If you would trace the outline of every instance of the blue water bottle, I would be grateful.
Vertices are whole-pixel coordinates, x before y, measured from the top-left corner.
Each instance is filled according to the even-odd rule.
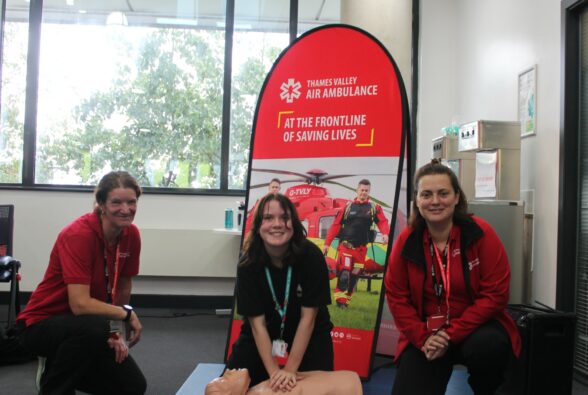
[[[225,228],[228,229],[232,229],[233,227],[233,210],[229,208],[228,207],[225,211]]]

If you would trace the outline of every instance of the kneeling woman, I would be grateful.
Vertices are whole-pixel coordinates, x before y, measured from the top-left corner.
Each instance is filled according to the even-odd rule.
[[[330,333],[332,326],[327,308],[331,301],[327,266],[323,255],[319,248],[306,239],[304,228],[291,201],[283,195],[268,194],[261,199],[254,214],[251,228],[244,243],[237,276],[237,311],[245,318],[239,338],[232,346],[232,353],[227,363],[228,369],[247,368],[251,376],[251,386],[269,378],[273,390],[290,390],[295,387],[298,371],[322,370],[333,371],[333,347]],[[286,349],[288,354],[286,363],[282,368],[275,357],[286,355]]]
[[[466,365],[470,374],[469,383],[476,395],[493,394],[502,382],[504,370],[510,357],[520,352],[520,339],[514,323],[505,310],[509,297],[510,270],[507,255],[497,234],[484,220],[468,214],[466,198],[453,171],[436,160],[417,170],[414,186],[415,193],[409,227],[400,234],[390,255],[385,280],[387,300],[400,335],[395,355],[399,363],[392,394],[444,394],[455,363]]]

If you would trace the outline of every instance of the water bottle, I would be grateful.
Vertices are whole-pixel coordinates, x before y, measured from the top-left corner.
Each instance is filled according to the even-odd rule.
[[[231,208],[227,208],[225,211],[225,228],[228,229],[233,229],[233,211]]]

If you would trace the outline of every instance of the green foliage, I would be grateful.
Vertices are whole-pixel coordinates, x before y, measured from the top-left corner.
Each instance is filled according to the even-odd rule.
[[[22,171],[21,166],[23,153],[24,93],[24,75],[22,71],[26,62],[26,42],[21,39],[26,35],[26,24],[5,23],[4,48],[2,70],[2,117],[0,121],[0,183],[20,183]]]
[[[118,77],[111,85],[80,102],[73,114],[75,126],[61,129],[51,134],[58,138],[41,145],[40,154],[48,177],[55,170],[79,176],[84,183],[93,183],[108,169],[126,169],[136,176],[143,186],[218,188],[221,156],[221,140],[224,52],[224,32],[171,29],[152,29],[143,42],[133,63],[121,55]],[[264,65],[251,58],[234,78],[235,82],[232,113],[233,127],[231,150],[242,154],[235,160],[247,167],[250,129],[255,100],[265,73]],[[118,37],[120,50],[131,52],[130,45]],[[244,185],[244,172],[241,168],[240,180],[232,180],[239,185]]]
[[[19,183],[21,179],[21,175],[22,141],[23,125],[20,119],[20,112],[16,106],[5,106],[7,107],[3,114],[0,132],[0,183]]]
[[[143,186],[195,188],[218,188],[220,184],[221,142],[224,68],[224,31],[179,29],[130,28],[131,35],[119,30],[105,29],[114,49],[111,55],[117,62],[117,73],[111,82],[79,100],[75,108],[52,114],[48,119],[43,119],[43,131],[37,134],[36,182],[50,184],[77,177],[75,183],[93,185],[109,169],[125,169],[135,175]],[[250,58],[234,63],[232,72],[229,177],[229,188],[244,188],[247,171],[252,121],[258,96],[265,74],[282,49],[270,46],[267,33],[253,32],[243,36],[240,44],[253,48],[246,54]],[[0,183],[20,183],[22,167],[27,28],[27,23],[9,22],[5,27],[2,92],[2,115],[0,133]],[[55,92],[55,99],[59,100],[59,93]]]

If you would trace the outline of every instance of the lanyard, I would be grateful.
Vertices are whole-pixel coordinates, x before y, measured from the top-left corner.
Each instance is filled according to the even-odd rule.
[[[447,308],[447,315],[449,320],[449,300],[451,289],[450,273],[451,263],[451,252],[449,238],[446,244],[444,251],[444,255],[446,258],[446,265],[444,265],[439,250],[430,238],[430,245],[432,260],[431,272],[433,281],[434,291],[439,299],[444,289]],[[438,285],[436,278],[435,264],[436,262],[439,269],[441,279],[441,283]]]
[[[104,267],[106,287],[107,297],[108,301],[112,304],[115,304],[115,299],[119,276],[119,269],[118,271],[119,263],[119,253],[120,243],[118,240],[116,248],[114,266],[114,272],[113,285],[111,289],[109,278],[108,264],[107,253],[107,248],[105,243],[104,248]]]
[[[288,265],[287,278],[286,283],[284,300],[283,307],[281,307],[277,299],[271,278],[269,270],[266,266],[265,268],[265,272],[268,283],[272,296],[274,303],[275,310],[277,311],[281,318],[280,331],[280,340],[284,339],[283,338],[283,334],[285,326],[286,314],[287,307],[291,281],[292,267]]]

